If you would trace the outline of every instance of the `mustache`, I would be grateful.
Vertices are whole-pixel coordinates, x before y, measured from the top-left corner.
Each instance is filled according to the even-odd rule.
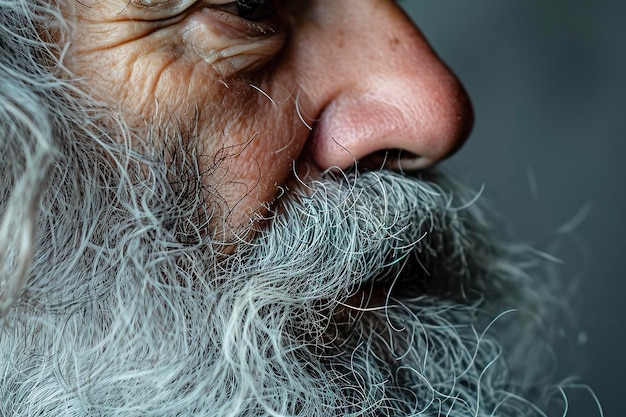
[[[477,217],[468,222],[462,219],[461,212],[468,215],[473,197],[457,186],[453,196],[451,180],[437,173],[422,173],[417,179],[387,171],[345,174],[296,186],[276,205],[268,226],[255,232],[257,237],[248,245],[239,245],[237,261],[250,266],[253,275],[263,272],[274,275],[285,273],[292,277],[301,277],[303,285],[312,285],[305,291],[314,299],[328,298],[329,287],[336,287],[336,292],[329,298],[336,299],[350,295],[370,281],[376,284],[392,283],[407,279],[416,293],[429,287],[429,292],[444,292],[449,286],[462,287],[475,268],[481,268],[471,259],[467,259],[467,245],[477,239],[478,229],[487,225],[478,223]],[[311,276],[312,271],[319,271],[320,277]],[[292,259],[292,263],[285,264],[285,259]]]

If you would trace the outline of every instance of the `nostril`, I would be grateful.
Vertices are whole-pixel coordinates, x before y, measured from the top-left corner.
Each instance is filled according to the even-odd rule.
[[[399,148],[385,149],[374,152],[362,158],[358,162],[359,168],[365,170],[375,170],[386,169],[402,171],[411,171],[424,168],[431,164],[431,161],[421,155]]]

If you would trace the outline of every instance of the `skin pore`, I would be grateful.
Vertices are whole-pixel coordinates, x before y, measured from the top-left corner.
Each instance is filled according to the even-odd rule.
[[[299,176],[316,178],[319,172],[334,167],[348,169],[358,161],[378,167],[424,168],[455,150],[469,132],[472,116],[467,97],[456,79],[438,59],[417,29],[393,1],[369,0],[327,0],[232,2],[222,0],[104,1],[68,2],[63,14],[75,25],[70,35],[66,64],[72,73],[84,80],[85,90],[106,103],[121,109],[127,122],[139,136],[145,136],[147,126],[176,129],[199,142],[201,149],[200,172],[211,170],[204,180],[215,192],[217,213],[213,213],[214,221],[227,224],[223,238],[239,233],[270,206],[295,166]]]

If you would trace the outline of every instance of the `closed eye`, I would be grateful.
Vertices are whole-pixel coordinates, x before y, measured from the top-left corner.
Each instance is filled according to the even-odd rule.
[[[250,21],[258,21],[268,16],[269,10],[269,5],[272,0],[239,0],[237,1],[233,1],[220,5],[213,6],[213,7]]]

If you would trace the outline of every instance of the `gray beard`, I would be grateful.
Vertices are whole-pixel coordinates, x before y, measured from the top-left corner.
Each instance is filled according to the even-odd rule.
[[[558,307],[543,276],[535,277],[519,267],[530,259],[524,246],[501,243],[494,235],[474,195],[437,173],[414,178],[385,171],[339,175],[305,183],[294,181],[272,207],[271,217],[257,224],[254,240],[238,242],[234,254],[220,258],[208,226],[217,211],[205,204],[211,191],[201,187],[192,157],[177,158],[113,158],[114,163],[93,163],[95,155],[73,155],[57,163],[41,204],[36,250],[18,301],[6,312],[0,333],[0,415],[29,416],[153,416],[176,415],[236,416],[406,416],[519,416],[540,415],[557,389],[547,381],[545,333],[552,329],[545,321]]]

